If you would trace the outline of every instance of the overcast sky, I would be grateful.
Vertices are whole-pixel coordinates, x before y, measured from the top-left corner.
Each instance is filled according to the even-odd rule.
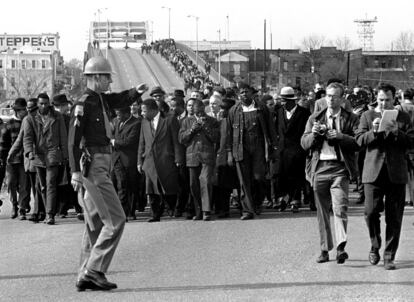
[[[199,16],[199,40],[218,40],[218,28],[222,33],[222,38],[226,38],[228,15],[230,40],[251,40],[254,48],[263,48],[263,20],[267,19],[269,37],[271,31],[273,36],[273,48],[294,48],[299,45],[302,38],[311,34],[321,34],[332,40],[341,35],[349,37],[355,46],[359,46],[357,26],[353,21],[357,19],[378,17],[378,21],[375,25],[374,45],[376,50],[389,50],[391,43],[401,31],[414,31],[413,1],[407,0],[395,0],[387,2],[375,0],[350,0],[346,1],[310,0],[283,1],[277,0],[266,1],[262,0],[245,1],[221,0],[170,1],[162,0],[119,0],[115,1],[103,0],[64,1],[50,0],[25,0],[21,1],[5,1],[1,4],[0,31],[10,34],[31,34],[59,32],[61,53],[65,60],[82,57],[88,41],[88,31],[90,22],[97,18],[95,12],[100,8],[108,8],[101,13],[101,21],[108,19],[112,21],[153,21],[155,38],[168,38],[168,10],[160,7],[165,6],[171,7],[171,37],[180,40],[195,40],[195,19],[186,17],[190,14]],[[267,48],[271,47],[268,39]]]

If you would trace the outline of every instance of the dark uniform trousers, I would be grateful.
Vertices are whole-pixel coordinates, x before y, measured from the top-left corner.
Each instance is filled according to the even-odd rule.
[[[37,174],[39,178],[40,186],[41,188],[42,198],[45,203],[45,207],[47,215],[55,216],[57,209],[57,187],[58,165],[45,168],[41,167],[36,167]]]
[[[398,248],[402,222],[405,202],[405,184],[395,184],[390,181],[386,165],[384,164],[377,179],[374,183],[364,183],[365,199],[365,217],[369,232],[372,248],[380,249],[381,245],[380,212],[385,211],[386,233],[386,241],[384,253],[384,259],[394,260],[396,252]]]
[[[265,191],[265,172],[266,168],[265,155],[265,145],[263,137],[258,124],[256,111],[242,113],[244,117],[243,156],[243,161],[236,161],[236,166],[241,188],[241,201],[243,213],[254,214],[255,210],[260,207],[264,199]]]
[[[13,206],[18,206],[20,210],[25,211],[29,209],[30,203],[30,192],[31,186],[30,179],[24,168],[24,164],[20,163],[14,164],[8,164],[6,167],[8,188],[10,196],[10,200]]]
[[[210,212],[212,203],[212,183],[214,172],[214,166],[205,164],[201,164],[197,167],[189,167],[190,175],[190,188],[192,196],[194,201],[195,211],[196,216],[200,216],[202,212]]]
[[[190,201],[189,172],[189,168],[184,165],[183,165],[179,167],[179,189],[176,206],[176,208],[175,206],[176,212],[181,213],[185,211],[190,214],[194,214],[194,205],[192,201],[191,199]]]
[[[123,232],[126,219],[123,209],[110,177],[111,158],[111,154],[97,153],[92,154],[92,160],[88,176],[83,178],[83,184],[86,191],[84,199],[84,210],[86,227],[84,233],[81,251],[81,270],[85,268],[106,273]]]

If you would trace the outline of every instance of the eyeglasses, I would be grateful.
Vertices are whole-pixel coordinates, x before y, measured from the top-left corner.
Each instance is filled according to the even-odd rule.
[[[154,93],[153,98],[159,98],[163,97],[163,94],[155,94]]]

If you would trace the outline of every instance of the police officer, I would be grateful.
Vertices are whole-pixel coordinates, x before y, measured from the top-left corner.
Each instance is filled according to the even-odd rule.
[[[70,166],[72,173],[72,178],[71,182],[74,188],[78,192],[82,187],[86,190],[83,204],[86,224],[81,251],[81,267],[76,285],[78,292],[86,289],[105,290],[115,289],[117,285],[108,281],[105,276],[124,229],[126,217],[109,175],[111,160],[111,150],[110,141],[112,133],[108,115],[110,109],[129,106],[134,102],[141,101],[140,96],[148,89],[146,85],[142,84],[135,88],[118,93],[104,94],[109,90],[112,71],[109,63],[104,57],[93,57],[86,62],[84,73],[87,83],[87,88],[84,94],[73,106],[69,128],[69,137],[68,141]],[[81,167],[81,156],[83,158]]]

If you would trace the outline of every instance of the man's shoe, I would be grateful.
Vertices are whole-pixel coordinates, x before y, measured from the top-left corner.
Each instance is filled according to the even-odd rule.
[[[37,223],[39,222],[38,215],[36,214],[31,214],[31,216],[27,219],[30,221],[35,222],[33,223]]]
[[[202,215],[197,215],[192,218],[193,220],[194,221],[198,221],[203,219]]]
[[[26,220],[26,214],[21,212],[19,216],[19,220],[23,221]]]
[[[209,221],[211,220],[211,216],[210,212],[204,212],[203,215],[203,221]]]
[[[343,250],[341,251],[337,251],[337,254],[336,259],[338,264],[342,264],[346,262],[344,261],[349,258],[348,254]]]
[[[46,214],[44,213],[40,213],[38,216],[38,221],[44,221],[46,218]]]
[[[287,206],[287,202],[282,198],[281,197],[276,205],[276,208],[280,211],[278,212],[282,212],[286,210]]]
[[[160,218],[151,218],[146,221],[150,223],[155,222],[160,222]]]
[[[77,215],[77,219],[81,221],[84,221],[84,214],[82,213],[78,213]]]
[[[85,269],[85,271],[79,279],[76,285],[79,291],[80,290],[81,291],[86,289],[105,290],[109,290],[117,288],[116,284],[108,281],[105,276],[104,273]]]
[[[243,220],[249,220],[254,219],[254,216],[251,214],[243,214],[240,219]]]
[[[292,204],[291,207],[292,214],[293,213],[298,213],[299,211],[299,209],[297,205],[296,204]]]
[[[54,225],[55,223],[55,218],[53,216],[49,216],[45,222],[46,224],[50,225]]]
[[[385,270],[395,270],[396,268],[396,267],[393,260],[391,260],[385,259],[384,262],[384,266]]]
[[[177,208],[174,212],[174,217],[177,218],[183,217],[181,216],[183,215],[181,211],[178,211]]]
[[[372,265],[376,265],[378,264],[380,260],[380,256],[378,250],[376,249],[372,249],[369,254],[369,261]]]
[[[319,263],[324,263],[329,261],[329,253],[326,251],[322,251],[320,255],[317,259],[316,262]]]

